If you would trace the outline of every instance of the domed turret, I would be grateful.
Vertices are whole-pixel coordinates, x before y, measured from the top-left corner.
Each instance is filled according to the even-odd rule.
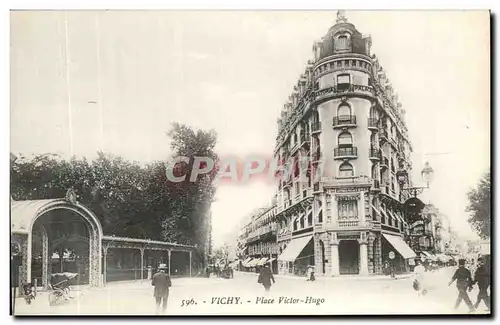
[[[354,53],[366,55],[369,55],[371,41],[370,37],[365,37],[357,30],[353,24],[348,22],[343,10],[338,10],[336,24],[332,26],[324,37],[322,43],[318,44],[320,50],[319,59],[321,59],[332,55],[346,53]]]

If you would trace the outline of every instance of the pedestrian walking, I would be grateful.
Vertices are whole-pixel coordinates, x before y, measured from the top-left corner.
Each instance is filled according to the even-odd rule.
[[[457,283],[458,295],[454,308],[457,309],[463,299],[469,308],[469,312],[474,312],[475,309],[467,293],[467,289],[472,290],[472,286],[473,282],[472,278],[471,273],[465,266],[465,259],[459,259],[459,266],[448,285],[450,286],[456,279]]]
[[[267,262],[263,268],[262,268],[258,277],[258,283],[262,284],[264,287],[266,292],[270,292],[271,283],[271,279],[274,285],[275,281],[275,280],[268,263]]]
[[[476,302],[474,306],[477,309],[482,299],[490,312],[490,298],[488,295],[488,289],[490,286],[490,274],[488,266],[485,265],[485,261],[482,257],[478,259],[478,267],[475,272],[474,277],[474,284],[478,284],[479,291]]]
[[[166,264],[160,264],[158,268],[158,272],[152,277],[152,286],[154,286],[154,295],[156,302],[156,313],[160,315],[160,311],[164,313],[166,311],[169,294],[169,289],[172,285],[170,277],[166,272]]]
[[[425,274],[426,270],[425,268],[420,261],[416,260],[416,265],[414,269],[414,274],[413,289],[417,291],[419,295],[425,295],[427,292],[427,285],[425,279]]]

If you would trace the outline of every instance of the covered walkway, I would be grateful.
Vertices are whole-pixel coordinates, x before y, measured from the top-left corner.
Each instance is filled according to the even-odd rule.
[[[11,200],[11,258],[12,286],[20,287],[25,284],[38,282],[44,288],[48,288],[54,263],[59,268],[57,272],[74,272],[79,274],[78,284],[87,284],[93,287],[104,286],[108,281],[129,280],[140,280],[151,277],[159,263],[167,263],[170,275],[193,276],[193,253],[197,247],[152,240],[111,236],[104,236],[101,224],[93,212],[77,201],[77,195],[69,189],[65,198],[54,199],[19,201]]]

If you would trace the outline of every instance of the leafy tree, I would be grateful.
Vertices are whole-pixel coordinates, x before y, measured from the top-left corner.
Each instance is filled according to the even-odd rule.
[[[491,224],[491,176],[489,171],[481,179],[476,189],[472,189],[468,192],[469,204],[466,211],[472,213],[468,221],[472,227],[482,239],[486,239],[490,238]]]
[[[175,217],[164,220],[164,236],[168,238],[177,237],[175,241],[182,242],[186,240],[193,245],[198,245],[203,252],[208,253],[210,248],[206,246],[210,239],[210,207],[216,191],[213,181],[218,171],[219,158],[214,149],[217,141],[217,136],[214,130],[209,131],[197,130],[175,122],[168,134],[171,139],[171,147],[175,157],[182,156],[190,158],[188,163],[178,163],[174,171],[175,176],[186,176],[184,182],[172,183],[170,194],[172,199],[171,214]],[[194,182],[190,182],[196,157],[205,157],[214,161],[214,167],[209,173],[198,175]],[[204,168],[204,164],[200,164],[199,168]]]
[[[217,164],[218,158],[214,150],[217,137],[214,131],[194,130],[184,125],[174,124],[169,134],[172,140],[171,146],[175,156],[190,156],[190,162],[180,166],[179,172],[187,175],[185,182],[173,183],[166,178],[166,163],[156,162],[143,166],[136,162],[127,161],[120,157],[99,153],[97,158],[92,161],[74,158],[67,160],[52,154],[39,155],[29,160],[21,154],[11,168],[11,196],[17,200],[31,200],[64,197],[68,188],[73,188],[78,196],[78,200],[92,210],[97,216],[103,227],[104,233],[120,236],[169,241],[184,244],[199,245],[203,254],[211,232],[209,211],[215,191],[212,181],[216,174],[216,167],[210,173],[199,176],[195,182],[189,182],[195,157],[211,157]],[[62,240],[53,247],[53,251],[63,252],[76,245],[68,240]]]

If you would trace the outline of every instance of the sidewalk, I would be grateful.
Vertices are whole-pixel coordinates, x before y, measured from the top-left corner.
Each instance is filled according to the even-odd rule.
[[[404,274],[398,275],[394,278],[384,275],[370,275],[366,276],[354,275],[341,275],[333,277],[331,276],[317,276],[316,281],[344,280],[367,281],[373,281],[386,280],[390,281],[393,280],[397,280],[410,278],[414,275],[411,273],[407,273],[409,274]],[[290,279],[305,281],[307,277],[302,277],[290,275],[273,274],[275,278]],[[248,275],[253,275],[257,277],[259,273],[240,271],[235,271],[235,274]]]

